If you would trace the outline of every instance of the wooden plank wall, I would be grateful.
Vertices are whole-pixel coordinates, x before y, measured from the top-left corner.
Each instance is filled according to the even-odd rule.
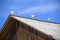
[[[17,34],[16,33],[19,26],[19,21],[15,20],[14,21],[14,22],[10,29],[9,28],[9,32],[6,37],[8,36],[10,37],[5,39],[8,40],[6,39],[10,40],[17,40]]]
[[[13,36],[15,36],[17,30],[19,25],[19,21],[16,20],[12,18],[11,17],[5,25],[1,33],[0,34],[0,39],[3,40],[11,40]]]
[[[56,40],[51,37],[51,36],[48,36],[40,31],[37,30],[28,25],[22,22],[17,20],[19,20],[11,19],[7,24],[9,25],[6,25],[5,29],[6,27],[9,28],[6,33],[4,32],[5,33],[4,35],[6,36],[4,38],[3,40]],[[11,24],[13,20],[13,24]],[[6,30],[6,29],[5,30]],[[3,33],[3,32],[2,32]],[[2,34],[3,35],[3,34]],[[6,35],[5,34],[6,34]],[[3,36],[2,37],[3,37]]]
[[[44,33],[38,31],[33,28],[32,28],[28,25],[21,22],[20,21],[20,25],[18,30],[17,31],[17,40],[56,40],[54,39],[50,36],[45,35]]]

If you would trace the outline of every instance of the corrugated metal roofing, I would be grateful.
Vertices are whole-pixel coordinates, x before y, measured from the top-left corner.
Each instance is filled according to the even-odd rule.
[[[10,16],[17,20],[29,25],[34,28],[38,30],[39,31],[41,31],[48,35],[52,35],[53,37],[54,38],[58,40],[59,38],[60,40],[60,24],[51,23],[42,21],[38,21],[25,18],[16,16]]]

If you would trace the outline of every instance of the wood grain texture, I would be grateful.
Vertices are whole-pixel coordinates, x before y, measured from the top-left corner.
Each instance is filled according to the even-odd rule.
[[[6,25],[5,24],[4,29],[0,35],[2,36],[0,36],[1,38],[0,39],[3,40],[56,40],[50,36],[49,36],[44,33],[33,28],[31,28],[33,27],[29,25],[17,20],[10,18]],[[5,30],[5,31],[4,32],[4,30]]]

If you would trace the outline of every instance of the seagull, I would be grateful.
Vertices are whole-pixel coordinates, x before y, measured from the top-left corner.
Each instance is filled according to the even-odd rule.
[[[48,18],[48,21],[52,21],[52,18]]]
[[[16,14],[16,12],[12,10],[11,10],[10,14],[12,15]]]
[[[35,18],[35,15],[32,14],[32,18]]]

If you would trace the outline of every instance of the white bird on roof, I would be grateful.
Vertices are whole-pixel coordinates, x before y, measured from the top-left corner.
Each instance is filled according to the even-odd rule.
[[[32,18],[35,18],[35,15],[32,14]]]
[[[48,21],[52,21],[52,18],[48,18]]]
[[[11,10],[10,14],[12,15],[17,13],[16,12],[12,10]]]

